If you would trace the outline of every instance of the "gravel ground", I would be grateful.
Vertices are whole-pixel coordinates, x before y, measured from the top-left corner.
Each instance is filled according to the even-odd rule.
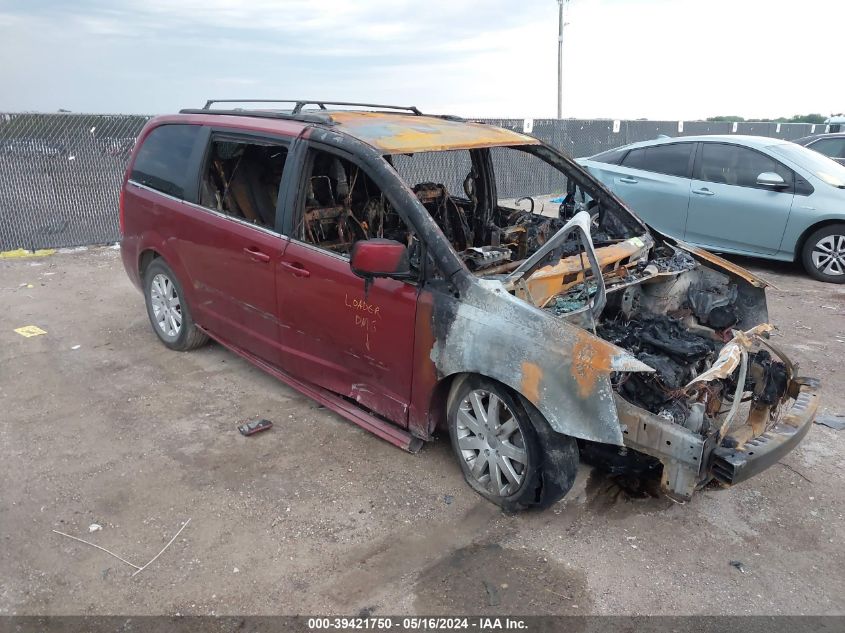
[[[798,449],[760,476],[729,490],[707,489],[683,506],[662,498],[631,499],[604,475],[584,466],[570,496],[546,512],[506,516],[466,487],[444,436],[415,455],[406,454],[318,406],[215,344],[190,353],[172,353],[158,343],[148,324],[141,296],[125,277],[117,250],[104,248],[28,260],[0,261],[0,449],[0,539],[0,614],[355,614],[365,609],[374,614],[716,614],[844,614],[845,577],[843,456],[845,433],[816,425]],[[794,266],[739,260],[778,285],[769,294],[771,320],[780,327],[774,338],[801,364],[802,373],[823,378],[822,411],[845,414],[845,288],[810,281]],[[163,548],[187,518],[192,521],[158,560],[141,573],[103,552],[51,532],[56,530],[90,540],[141,566]],[[272,431],[245,439],[234,428],[240,419],[263,416],[276,422]],[[37,324],[48,334],[24,339],[13,328]]]

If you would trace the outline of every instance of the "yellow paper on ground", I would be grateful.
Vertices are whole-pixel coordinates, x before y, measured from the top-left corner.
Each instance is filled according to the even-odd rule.
[[[31,337],[40,335],[47,334],[47,332],[37,326],[31,325],[17,328],[13,331],[25,337]]]

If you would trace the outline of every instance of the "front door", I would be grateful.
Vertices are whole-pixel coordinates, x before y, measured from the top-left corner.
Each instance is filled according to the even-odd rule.
[[[281,258],[277,286],[281,324],[281,338],[287,359],[285,368],[297,377],[354,400],[364,407],[402,426],[406,426],[410,399],[418,287],[414,280],[376,279],[368,283],[351,272],[349,260],[352,244],[359,239],[385,237],[402,241],[411,239],[402,221],[374,181],[357,165],[326,150],[311,150],[305,161],[305,189],[294,217],[291,241]]]
[[[743,146],[720,143],[702,142],[696,159],[690,193],[690,201],[685,239],[690,242],[714,249],[751,253],[771,254],[779,249],[791,208],[794,193],[794,172],[765,154]],[[785,187],[774,188],[756,184],[758,176],[766,172],[776,173],[784,179]]]

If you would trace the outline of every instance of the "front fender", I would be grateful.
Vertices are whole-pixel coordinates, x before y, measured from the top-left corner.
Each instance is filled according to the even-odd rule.
[[[602,340],[584,330],[557,318],[509,294],[499,282],[470,281],[460,290],[459,297],[439,292],[435,300],[434,322],[435,342],[431,352],[431,358],[440,377],[468,371],[492,378],[517,391],[535,406],[555,431],[581,439],[617,445],[624,444],[609,374],[615,371],[654,371],[624,350]]]

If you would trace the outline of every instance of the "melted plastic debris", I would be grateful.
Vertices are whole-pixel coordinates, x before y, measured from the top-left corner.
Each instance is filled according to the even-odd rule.
[[[648,263],[657,267],[659,272],[680,272],[692,270],[698,265],[695,260],[688,252],[678,250],[670,257],[662,257],[651,260]]]

